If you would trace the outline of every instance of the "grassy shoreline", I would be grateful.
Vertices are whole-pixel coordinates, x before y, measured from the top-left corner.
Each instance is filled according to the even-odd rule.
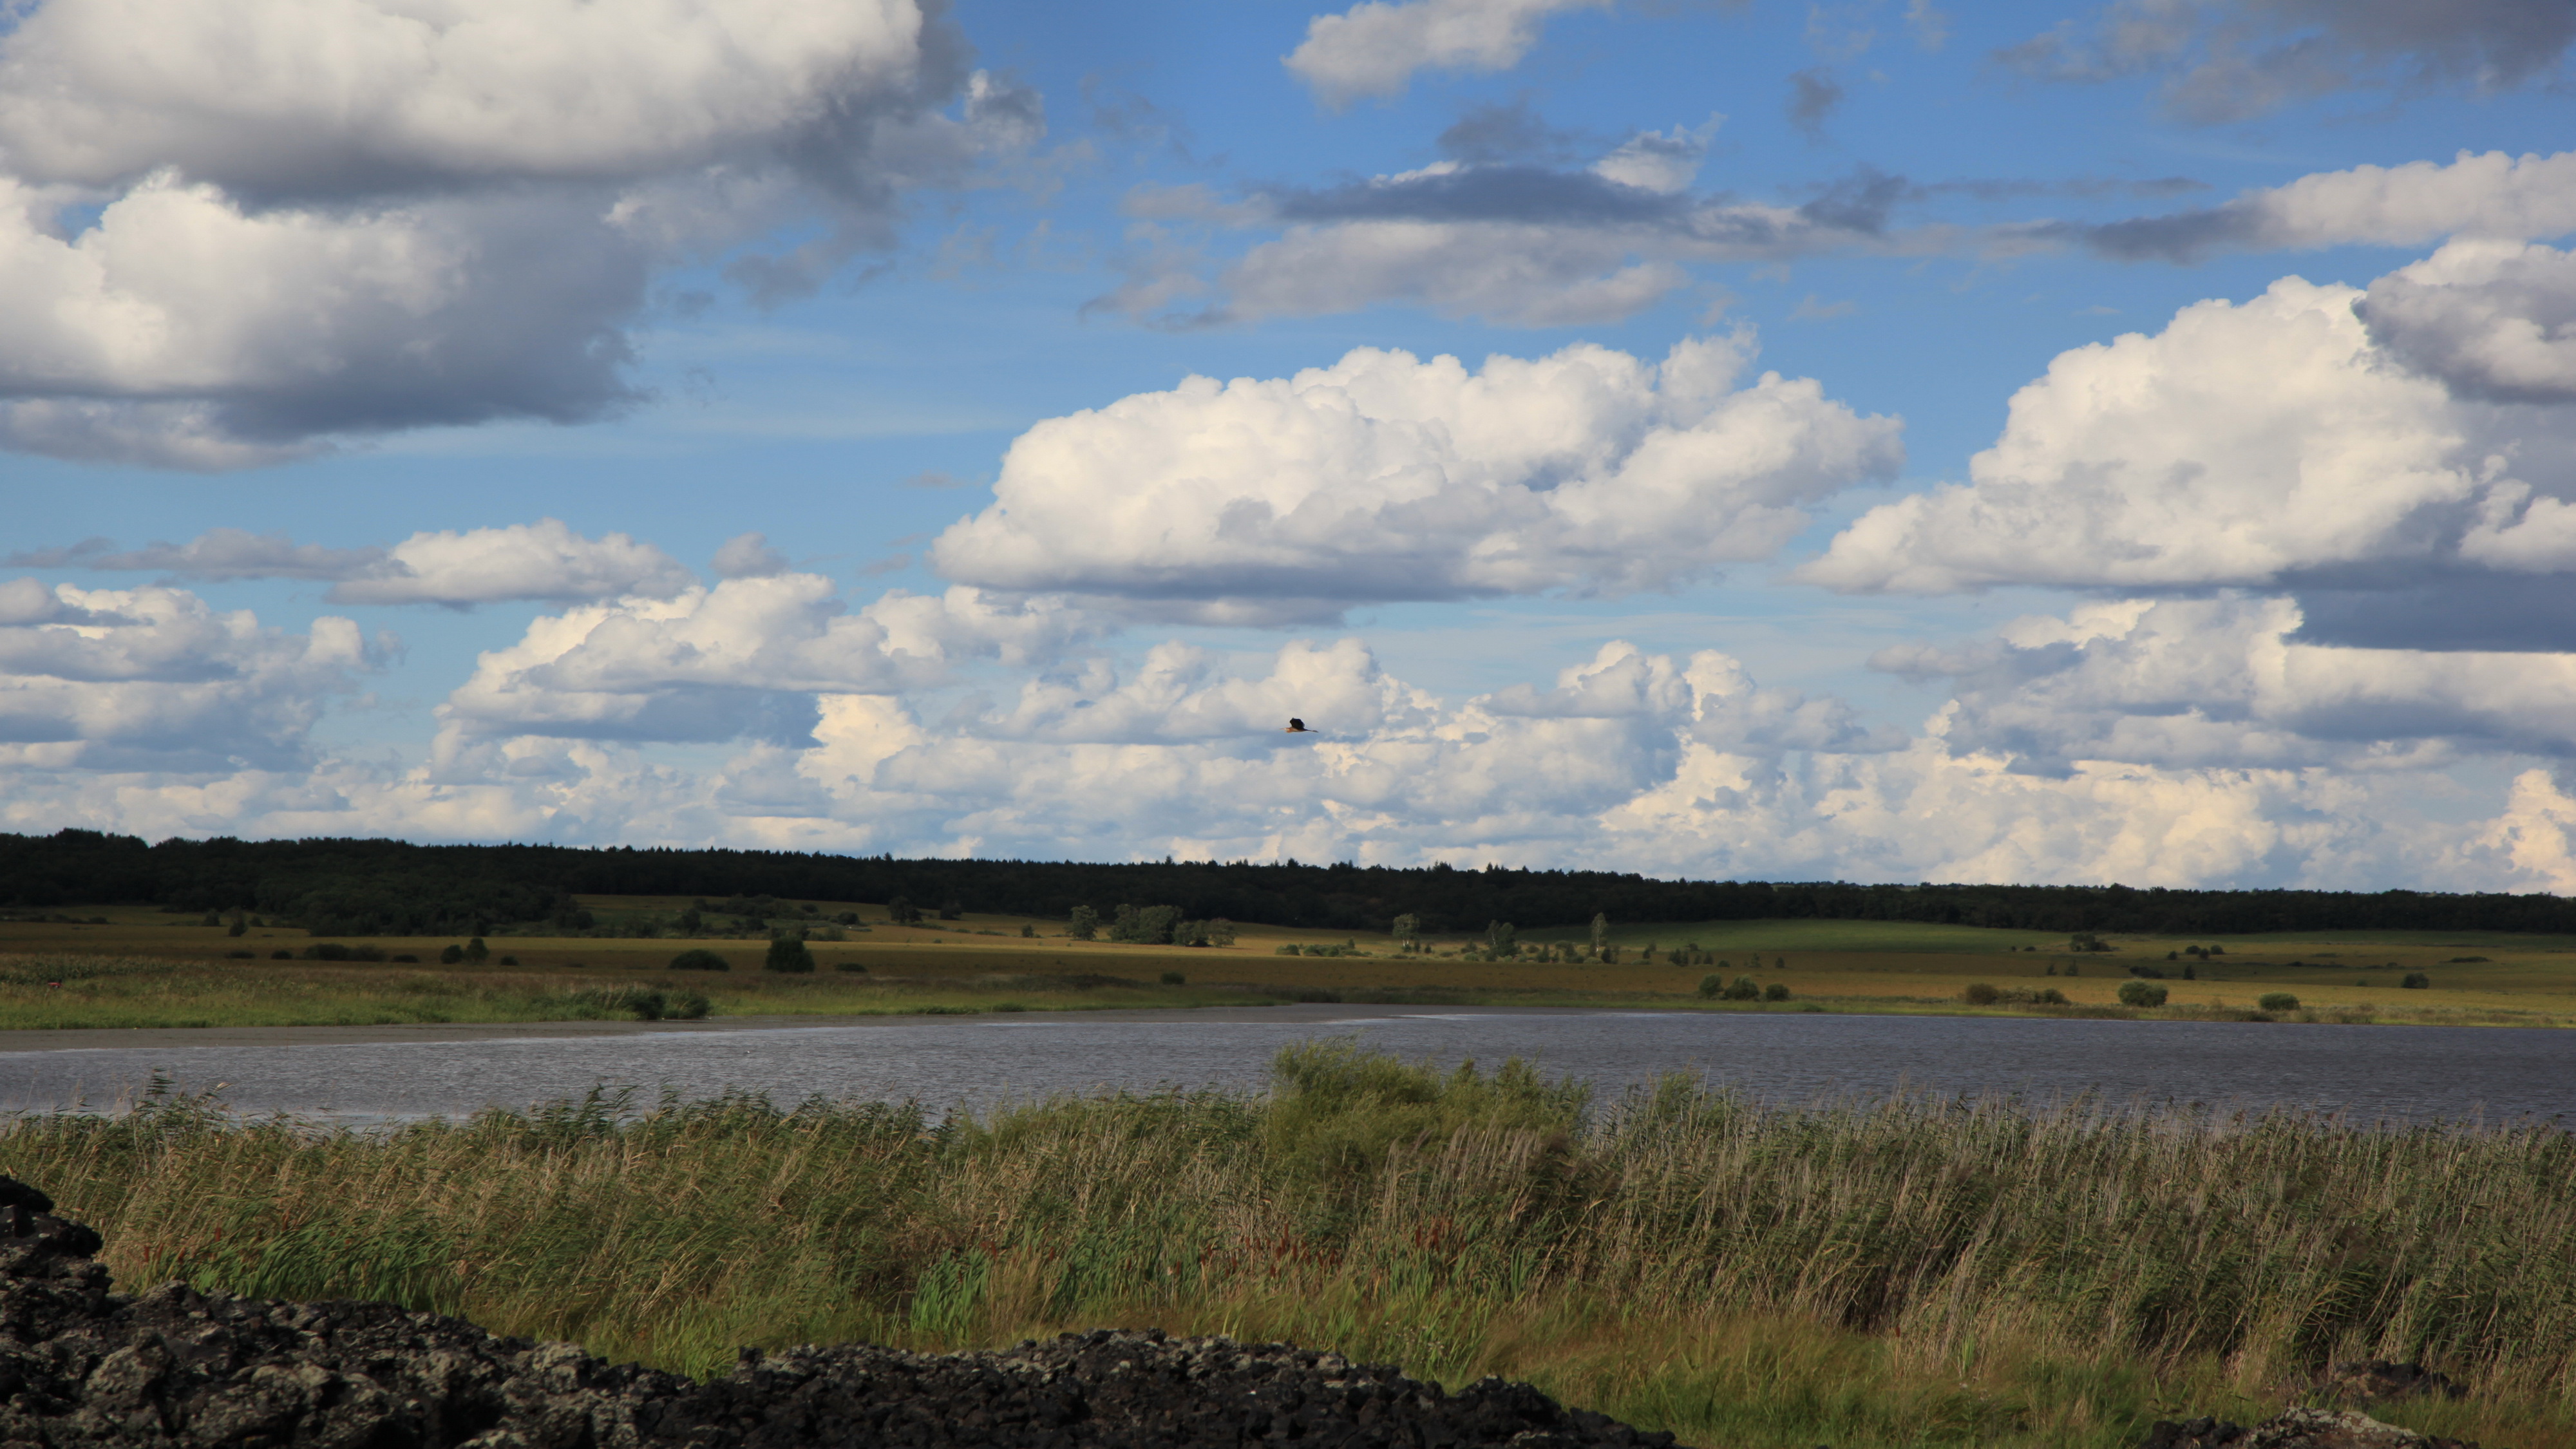
[[[1490,1371],[1531,1379],[1569,1401],[1725,1446],[2128,1445],[2152,1418],[2198,1409],[2257,1419],[2330,1358],[2421,1357],[2470,1384],[2470,1399],[2387,1409],[2392,1421],[2523,1449],[2576,1445],[2575,1141],[2553,1127],[2364,1129],[2310,1116],[2014,1108],[1928,1099],[1778,1111],[1677,1079],[1611,1104],[1519,1068],[1440,1075],[1330,1043],[1283,1052],[1274,1093],[1075,1097],[935,1123],[910,1106],[676,1101],[635,1117],[605,1099],[369,1135],[228,1118],[206,1101],[164,1097],[125,1117],[26,1117],[0,1128],[0,1170],[36,1183],[106,1234],[108,1265],[132,1289],[172,1277],[259,1296],[373,1296],[701,1375],[728,1366],[735,1345],[858,1339],[943,1349],[1107,1324],[1303,1341],[1456,1383]]]
[[[1301,971],[1306,982],[1159,979],[1166,956],[1083,962],[1138,972],[993,970],[994,963],[902,963],[913,972],[821,973],[811,976],[676,971],[656,968],[458,967],[366,963],[189,961],[164,957],[0,953],[0,1030],[443,1025],[669,1019],[820,1018],[1265,1006],[1298,1002],[1396,1006],[1503,1006],[1776,1014],[1799,1013],[2007,1016],[2044,1018],[2521,1027],[2576,1026],[2576,1012],[2424,993],[2419,999],[2306,1006],[2282,1011],[2183,999],[2147,1009],[2083,998],[2061,1004],[1973,1004],[1956,995],[1873,994],[1844,980],[1832,994],[1796,994],[1787,1001],[1721,1001],[1698,995],[1695,970],[1662,973],[1661,989],[1587,989],[1578,985],[1363,982],[1368,963],[1335,961],[1336,972]]]

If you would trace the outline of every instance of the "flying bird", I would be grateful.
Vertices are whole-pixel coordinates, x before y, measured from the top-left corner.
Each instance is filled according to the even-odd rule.
[[[1300,718],[1292,717],[1283,732],[1293,733],[1315,732],[1310,730]]]

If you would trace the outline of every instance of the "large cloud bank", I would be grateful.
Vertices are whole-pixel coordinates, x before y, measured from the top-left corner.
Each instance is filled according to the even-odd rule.
[[[734,271],[764,294],[810,287],[857,248],[885,245],[904,188],[955,176],[982,151],[1027,143],[1038,127],[1034,98],[965,74],[954,32],[911,0],[808,6],[765,0],[459,0],[427,8],[375,0],[242,0],[183,6],[160,0],[45,0],[0,39],[0,446],[185,468],[230,468],[288,457],[331,435],[515,417],[570,422],[598,416],[629,401],[627,330],[656,268],[687,257],[718,257],[789,220],[806,220],[815,238],[789,254],[736,256]]]
[[[2020,621],[1994,639],[1881,660],[1883,667],[1956,679],[1958,694],[1914,733],[1870,728],[1845,703],[1762,686],[1723,652],[1660,656],[1615,641],[1555,677],[1448,704],[1390,675],[1358,640],[1292,642],[1248,670],[1186,645],[1159,645],[1127,667],[1068,643],[1063,622],[955,594],[843,609],[822,580],[794,573],[541,617],[451,694],[432,758],[405,768],[314,751],[313,700],[346,688],[371,657],[351,626],[327,621],[301,639],[210,616],[184,599],[7,587],[0,685],[11,733],[0,825],[237,833],[332,833],[1000,854],[1608,864],[1659,872],[1880,878],[2576,887],[2576,804],[2536,767],[2468,820],[2442,766],[2464,755],[2564,752],[2576,674],[2476,656],[2321,649],[2295,642],[2296,613],[2264,600],[2108,604]],[[947,696],[924,690],[980,659],[1018,659],[1016,686]],[[84,691],[70,720],[61,681],[113,676],[125,692]],[[1276,733],[1291,711],[1324,726],[1320,738]]]

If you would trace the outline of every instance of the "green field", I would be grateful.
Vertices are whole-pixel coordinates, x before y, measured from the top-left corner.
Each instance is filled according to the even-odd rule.
[[[0,1170],[37,1184],[106,1234],[108,1265],[129,1287],[171,1279],[267,1297],[378,1297],[691,1373],[723,1372],[737,1345],[852,1340],[952,1349],[1104,1324],[1296,1340],[1457,1384],[1489,1372],[1530,1379],[1569,1402],[1728,1449],[2133,1445],[2151,1419],[2211,1411],[2253,1423],[2340,1357],[2420,1358],[2467,1383],[2469,1397],[2380,1410],[2409,1426],[2528,1449],[2576,1445],[2576,1142],[2553,1127],[2367,1132],[2312,1118],[2057,1112],[1929,1100],[1801,1111],[1767,1110],[1683,1080],[1610,1104],[1518,1069],[1442,1076],[1328,1043],[1282,1053],[1275,1094],[1069,1098],[936,1125],[911,1108],[866,1104],[675,1103],[636,1118],[603,1100],[373,1135],[234,1121],[196,1100],[160,1098],[132,1116],[23,1118],[0,1129]]]
[[[1239,1005],[1295,1000],[1775,1011],[1983,1012],[2531,1026],[2576,1024],[2576,938],[2485,933],[2360,932],[2208,938],[2108,937],[2106,951],[2075,951],[2063,935],[1957,926],[1834,920],[1620,923],[1608,933],[1616,960],[1587,959],[1588,929],[1520,932],[1514,954],[1497,959],[1480,936],[1432,936],[1411,953],[1387,935],[1245,926],[1232,945],[1186,948],[1069,939],[1064,922],[983,914],[897,925],[881,904],[778,902],[779,918],[754,922],[710,920],[692,934],[673,930],[683,899],[583,897],[597,924],[581,934],[539,926],[491,934],[484,962],[440,965],[450,938],[340,938],[336,944],[384,959],[327,963],[302,959],[320,941],[284,923],[213,924],[144,907],[67,908],[40,919],[0,919],[0,1029],[532,1021],[626,1016],[658,993],[669,1013],[745,1017]],[[760,971],[771,930],[804,930],[819,970],[807,977]],[[2162,973],[2167,1004],[2142,1011],[2118,1003],[2132,965]],[[1785,1002],[1707,1001],[1699,986],[1710,977],[1787,991]],[[687,949],[715,951],[733,970],[676,972],[668,964]],[[1996,988],[1996,1003],[1972,1007],[1964,995],[1979,984]],[[2296,1009],[2263,1008],[2265,995],[2293,994]],[[2055,991],[2063,1005],[2018,1000]]]

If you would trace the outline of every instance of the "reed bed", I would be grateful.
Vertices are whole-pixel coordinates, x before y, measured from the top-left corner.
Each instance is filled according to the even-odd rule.
[[[170,1278],[270,1297],[379,1297],[702,1375],[729,1366],[735,1346],[851,1338],[948,1348],[1104,1323],[1299,1339],[1454,1381],[1499,1371],[1702,1445],[2123,1444],[2155,1416],[2198,1410],[2258,1417],[2333,1358],[2420,1357],[2472,1385],[2471,1399],[2387,1412],[2420,1427],[2533,1449],[2575,1443],[2576,1144],[2554,1127],[2358,1124],[2300,1114],[2228,1115],[2111,1105],[1908,1099],[1780,1110],[1679,1078],[1607,1104],[1519,1065],[1439,1074],[1334,1042],[1283,1051],[1271,1093],[1068,1098],[934,1123],[915,1106],[741,1099],[633,1106],[615,1097],[370,1134],[233,1118],[207,1100],[161,1095],[124,1116],[29,1116],[0,1131],[0,1170],[36,1182],[107,1235],[109,1265],[130,1285]]]

